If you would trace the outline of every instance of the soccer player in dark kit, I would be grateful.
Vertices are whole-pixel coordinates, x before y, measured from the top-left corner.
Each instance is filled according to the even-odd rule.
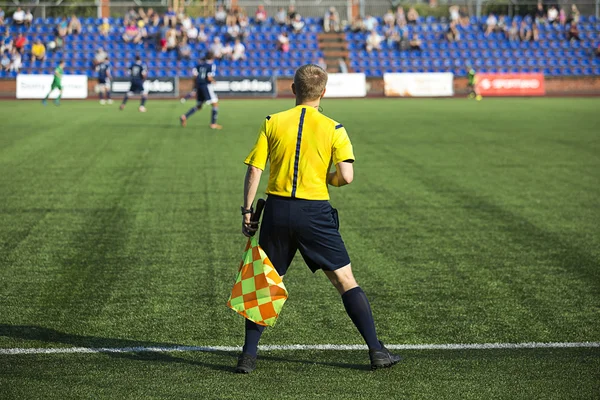
[[[252,221],[252,207],[263,170],[270,161],[270,173],[267,191],[268,196],[261,225],[259,242],[280,276],[284,276],[298,249],[312,272],[322,269],[341,296],[345,309],[368,346],[372,369],[390,367],[399,362],[401,357],[390,353],[378,338],[368,299],[353,277],[350,259],[339,231],[338,212],[330,205],[328,186],[340,187],[352,183],[354,174],[353,163],[355,159],[351,142],[343,125],[319,113],[320,100],[324,97],[328,75],[321,67],[311,64],[300,67],[295,74],[292,89],[296,97],[296,106],[288,110],[267,116],[261,126],[256,144],[244,163],[248,166],[245,179],[242,230],[243,235],[250,236],[258,229],[257,222]],[[264,327],[246,319],[245,324],[245,342],[235,372],[250,373],[255,369],[258,343]],[[333,164],[335,171],[329,172]]]
[[[141,102],[139,108],[139,112],[146,112],[145,104],[147,99],[148,92],[144,87],[144,83],[148,73],[146,65],[141,61],[141,57],[137,55],[134,63],[130,66],[129,71],[130,78],[131,80],[131,84],[129,92],[125,94],[122,104],[120,106],[120,110],[124,109],[129,97],[135,94],[141,94]]]
[[[205,103],[211,104],[212,108],[210,129],[222,129],[222,126],[216,123],[218,115],[218,99],[212,87],[212,83],[216,73],[216,66],[214,63],[214,56],[212,52],[208,51],[204,60],[195,67],[193,71],[195,78],[195,89],[197,97],[196,105],[189,110],[186,114],[180,116],[181,125],[185,127],[187,125],[187,121],[196,111],[200,110]]]

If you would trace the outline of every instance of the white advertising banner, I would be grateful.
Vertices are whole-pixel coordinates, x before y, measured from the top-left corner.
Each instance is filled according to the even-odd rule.
[[[53,75],[38,75],[18,74],[16,82],[16,99],[44,99],[50,90],[53,79]],[[63,89],[62,99],[85,99],[88,95],[88,79],[86,75],[63,75],[61,82]],[[49,99],[55,99],[59,95],[59,90],[54,90]]]
[[[398,97],[441,97],[454,95],[453,82],[453,73],[384,73],[385,96]]]
[[[366,77],[364,73],[332,73],[328,75],[328,80],[325,97],[365,97],[367,93],[366,81]]]

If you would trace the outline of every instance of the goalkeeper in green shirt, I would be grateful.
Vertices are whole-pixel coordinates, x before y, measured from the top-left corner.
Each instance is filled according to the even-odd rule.
[[[62,95],[63,89],[61,82],[64,71],[65,62],[62,59],[56,69],[55,68],[53,81],[49,92],[43,100],[43,104],[46,105],[49,97],[54,90],[54,89],[58,89],[59,93],[58,97],[54,101],[55,105],[60,105],[60,100]]]
[[[468,81],[469,95],[468,95],[470,99],[474,98],[478,101],[482,99],[482,97],[477,91],[476,84],[477,86],[476,70],[475,72],[474,68],[470,67],[468,73]]]

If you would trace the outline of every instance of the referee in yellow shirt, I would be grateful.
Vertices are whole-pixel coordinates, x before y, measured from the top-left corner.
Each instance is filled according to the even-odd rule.
[[[369,302],[366,296],[353,277],[349,256],[338,229],[339,225],[337,212],[329,203],[328,185],[339,187],[352,183],[354,157],[352,145],[343,125],[321,114],[318,110],[327,82],[327,73],[320,67],[311,64],[300,67],[295,74],[292,89],[296,97],[296,106],[289,110],[267,116],[261,126],[256,144],[245,161],[248,167],[245,179],[242,232],[248,237],[257,230],[257,224],[251,222],[252,207],[263,170],[270,160],[270,173],[267,191],[268,196],[261,226],[259,242],[281,276],[285,274],[298,249],[309,267],[314,273],[321,268],[340,294],[347,312],[368,345],[372,369],[389,367],[400,361],[401,357],[389,353],[377,336]],[[250,373],[255,369],[258,343],[264,328],[246,319],[245,343],[236,368],[237,373]],[[336,167],[334,172],[329,172],[332,164]]]

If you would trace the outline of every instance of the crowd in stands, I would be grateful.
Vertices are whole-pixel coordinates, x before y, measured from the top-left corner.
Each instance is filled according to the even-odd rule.
[[[170,7],[162,14],[151,8],[129,9],[121,20],[102,19],[95,28],[98,34],[107,37],[117,34],[123,42],[142,45],[151,44],[160,52],[175,52],[180,59],[190,59],[197,56],[193,51],[196,43],[203,43],[218,59],[238,61],[246,59],[246,41],[251,30],[251,20],[243,9],[228,9],[220,5],[214,15],[214,23],[227,33],[223,35],[200,23],[195,23],[183,8],[176,10]],[[540,2],[531,18],[511,19],[504,15],[489,14],[482,25],[473,24],[466,7],[454,5],[449,7],[448,23],[439,37],[449,42],[462,41],[466,31],[478,30],[486,38],[504,38],[512,42],[539,41],[541,25],[552,26],[562,31],[566,40],[580,41],[579,27],[580,15],[576,5],[572,5],[568,14],[564,8],[553,5],[546,7]],[[425,43],[412,26],[418,26],[423,20],[415,8],[399,6],[387,12],[380,18],[370,15],[350,21],[342,21],[335,7],[328,8],[321,19],[323,32],[365,32],[364,49],[368,52],[380,51],[384,42],[387,48],[397,48],[401,50],[421,51]],[[70,36],[82,34],[83,29],[82,22],[75,14],[67,18],[63,17],[55,19],[53,38],[45,43],[39,39],[33,39],[30,44],[22,31],[13,36],[7,28],[2,39],[0,55],[2,71],[19,71],[26,53],[32,64],[46,60],[47,52],[62,48]],[[259,25],[273,22],[281,28],[275,42],[276,50],[287,54],[293,46],[292,37],[306,29],[306,21],[292,4],[287,9],[281,8],[271,17],[260,4],[253,13],[252,24]],[[17,7],[10,19],[12,25],[30,28],[35,21],[31,10]],[[5,25],[6,15],[0,8],[0,26]],[[85,28],[88,33],[90,28],[88,23]],[[595,51],[600,55],[600,46]]]
[[[563,30],[565,39],[580,41],[578,26],[580,15],[576,5],[572,4],[569,18],[562,7],[558,8],[554,5],[545,8],[542,2],[538,2],[535,14],[529,19],[524,19],[519,23],[516,19],[507,25],[507,16],[490,13],[481,28],[486,38],[495,33],[511,41],[538,41],[540,36],[540,25],[558,25]],[[403,6],[399,6],[394,10],[389,10],[382,18],[383,26],[380,30],[377,18],[367,15],[364,19],[358,18],[353,21],[350,28],[354,32],[368,32],[364,46],[367,51],[381,50],[381,42],[386,41],[389,47],[397,46],[401,49],[421,50],[422,39],[416,34],[410,35],[408,26],[419,24],[419,15],[414,7],[410,7],[406,13]],[[471,23],[467,8],[454,5],[449,7],[448,27],[444,34],[444,38],[449,42],[456,42],[461,40],[461,32],[459,27],[466,28],[470,27]]]

